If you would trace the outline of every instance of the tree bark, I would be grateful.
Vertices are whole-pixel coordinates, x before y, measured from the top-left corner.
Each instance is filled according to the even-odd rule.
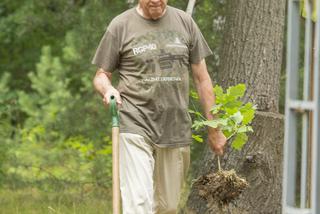
[[[220,68],[217,75],[217,80],[221,86],[226,87],[240,83],[245,83],[247,87],[246,101],[251,101],[257,104],[259,110],[266,111],[278,112],[279,92],[279,86],[282,58],[282,50],[285,16],[285,0],[239,0],[237,1],[229,0],[227,6],[228,6],[227,13],[223,47],[220,56],[221,59]]]
[[[220,57],[220,68],[217,75],[217,83],[224,88],[243,82],[247,87],[244,102],[249,101],[255,103],[259,109],[253,123],[254,133],[250,136],[247,144],[241,152],[231,151],[230,147],[227,148],[222,159],[222,169],[235,169],[239,175],[247,179],[250,185],[235,202],[224,208],[219,207],[216,202],[207,202],[200,198],[196,189],[191,189],[186,206],[182,213],[232,213],[236,214],[243,213],[281,213],[282,153],[284,129],[283,124],[283,116],[278,113],[280,82],[285,16],[285,0],[227,0],[227,11],[223,45]],[[217,157],[210,152],[206,145],[202,158],[198,164],[198,176],[212,172],[217,171]]]

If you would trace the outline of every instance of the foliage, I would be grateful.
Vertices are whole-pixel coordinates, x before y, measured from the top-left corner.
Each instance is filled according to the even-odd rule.
[[[111,167],[101,169],[101,164],[107,166],[110,161],[111,146],[109,137],[101,137],[99,141],[95,141],[83,133],[79,134],[76,131],[68,132],[69,127],[64,126],[66,115],[72,114],[71,111],[75,109],[81,98],[79,93],[72,95],[69,89],[70,80],[67,76],[70,67],[64,64],[59,57],[52,57],[51,48],[48,46],[43,48],[41,58],[36,67],[36,71],[28,74],[31,84],[32,91],[28,92],[22,91],[18,91],[18,99],[19,109],[26,115],[26,119],[20,129],[17,129],[17,133],[11,141],[13,145],[5,152],[8,157],[5,167],[7,177],[16,180],[20,180],[26,183],[37,181],[53,181],[53,183],[78,183],[97,182],[107,186],[111,185],[108,179],[111,177]]]
[[[231,87],[229,87],[225,93],[222,88],[217,85],[214,87],[214,91],[216,98],[216,104],[212,107],[211,112],[216,118],[212,120],[208,120],[203,117],[201,113],[197,111],[191,110],[189,112],[195,115],[197,119],[193,123],[193,127],[196,131],[204,127],[218,128],[222,130],[227,139],[231,139],[231,148],[238,150],[242,149],[248,138],[246,132],[254,132],[250,124],[254,118],[256,108],[251,102],[245,103],[241,100],[244,94],[246,89],[244,84],[240,84]],[[196,141],[201,142],[203,141],[200,135],[193,135],[193,137]],[[197,96],[192,95],[193,98],[197,98]]]
[[[217,71],[219,66],[219,56],[222,39],[222,33],[225,21],[226,7],[226,0],[199,0],[196,4],[193,17],[198,25],[208,44],[212,50],[213,54],[206,59],[207,65],[210,71]],[[210,72],[211,76],[215,76],[215,72]],[[213,78],[214,81],[217,78]]]
[[[17,3],[13,1],[5,0],[0,3],[0,87],[1,91],[0,98],[0,184],[5,184],[11,187],[22,185],[33,185],[46,188],[52,184],[64,186],[73,183],[81,185],[87,182],[93,182],[103,186],[110,186],[111,170],[111,163],[110,120],[98,96],[93,96],[92,79],[94,71],[94,67],[90,65],[90,61],[106,26],[114,16],[127,9],[125,1],[118,2],[108,1],[67,1],[60,0],[54,1],[48,0],[40,1],[28,0]]]

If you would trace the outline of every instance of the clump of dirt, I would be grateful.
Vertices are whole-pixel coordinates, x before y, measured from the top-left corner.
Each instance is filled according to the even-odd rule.
[[[227,205],[232,201],[238,198],[241,193],[249,186],[246,180],[238,176],[234,170],[227,171],[223,170],[219,170],[218,172],[205,175],[198,178],[193,184],[196,189],[198,189],[199,196],[203,198],[208,201],[218,201],[220,205]]]

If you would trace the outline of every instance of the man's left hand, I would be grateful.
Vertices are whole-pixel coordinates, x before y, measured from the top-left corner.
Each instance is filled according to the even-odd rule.
[[[224,135],[221,130],[212,128],[209,128],[208,131],[208,143],[212,151],[216,153],[218,155],[223,155],[224,147],[227,141],[226,137]]]

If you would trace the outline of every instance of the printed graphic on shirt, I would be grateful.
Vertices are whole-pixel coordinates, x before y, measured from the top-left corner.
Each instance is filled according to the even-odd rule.
[[[141,45],[143,46],[136,47],[132,49],[134,54],[135,55],[143,53],[148,50],[153,50],[157,49],[157,48],[156,44],[152,43],[151,43],[147,45]]]
[[[166,45],[166,47],[171,47],[182,48],[186,48],[187,50],[188,47],[180,41],[179,37],[178,36],[176,37],[174,42]]]
[[[188,64],[189,56],[187,44],[184,38],[176,32],[172,31],[164,31],[160,32],[154,31],[156,32],[150,32],[138,38],[133,41],[132,50],[136,62],[144,68],[142,72],[143,76],[142,81],[151,83],[152,82],[181,82],[183,73],[188,71],[189,62]]]

